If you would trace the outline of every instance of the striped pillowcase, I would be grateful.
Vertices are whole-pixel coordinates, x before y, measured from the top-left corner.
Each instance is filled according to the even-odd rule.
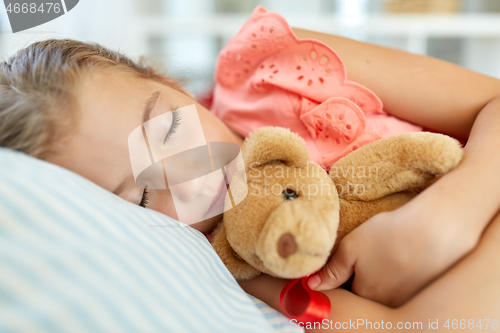
[[[265,332],[273,330],[262,314],[234,280],[201,233],[159,213],[136,206],[110,193],[91,182],[65,169],[7,149],[0,149],[0,332],[257,332]],[[284,318],[276,328],[283,329]]]

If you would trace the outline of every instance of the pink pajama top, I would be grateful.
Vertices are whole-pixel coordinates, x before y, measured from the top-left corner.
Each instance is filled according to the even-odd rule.
[[[231,129],[243,137],[262,126],[276,126],[288,128],[302,137],[305,141],[312,160],[322,166],[329,167],[341,157],[363,145],[378,139],[405,132],[421,131],[422,128],[387,114],[383,109],[382,102],[373,92],[361,85],[347,79],[345,66],[335,51],[323,43],[316,40],[308,39],[299,40],[283,17],[275,13],[270,13],[260,6],[255,9],[250,18],[224,48],[219,55],[215,75],[216,82],[211,110],[217,116]]]

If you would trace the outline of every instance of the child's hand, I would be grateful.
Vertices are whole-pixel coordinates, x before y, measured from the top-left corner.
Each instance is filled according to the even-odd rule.
[[[464,151],[464,156],[459,166],[441,178],[411,201],[395,211],[376,215],[349,234],[342,240],[338,250],[324,268],[316,275],[311,277],[308,282],[309,286],[319,290],[335,288],[346,282],[354,272],[352,291],[361,296],[392,306],[400,305],[475,247],[490,220],[499,212],[500,180],[498,174],[500,160],[497,153],[500,147],[500,95],[486,103],[477,116]],[[319,277],[321,281],[315,281]]]
[[[401,305],[428,283],[438,276],[474,247],[479,238],[459,227],[460,212],[454,203],[447,206],[438,201],[431,207],[415,199],[413,201],[393,212],[380,213],[367,221],[345,237],[331,259],[320,272],[309,278],[308,284],[312,289],[323,290],[337,288],[348,280],[354,272],[355,274],[351,291],[361,296],[393,307]]]

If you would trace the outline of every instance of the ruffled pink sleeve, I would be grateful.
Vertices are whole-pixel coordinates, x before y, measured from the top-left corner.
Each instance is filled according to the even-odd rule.
[[[323,166],[329,166],[347,153],[363,145],[385,136],[411,131],[419,131],[421,128],[388,115],[384,112],[381,100],[370,90],[347,79],[345,66],[339,56],[328,46],[321,42],[310,39],[299,40],[281,15],[268,12],[259,5],[248,20],[220,53],[216,69],[216,83],[212,111],[230,127],[244,137],[261,126],[279,126],[289,128],[304,138],[313,161]],[[384,119],[388,120],[386,125]]]

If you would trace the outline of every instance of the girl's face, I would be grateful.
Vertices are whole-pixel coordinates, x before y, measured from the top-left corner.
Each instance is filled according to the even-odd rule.
[[[83,75],[76,88],[75,94],[78,102],[78,107],[75,128],[68,136],[56,143],[53,155],[47,160],[73,171],[127,200],[137,204],[144,203],[144,189],[136,185],[131,166],[128,144],[128,138],[132,131],[146,121],[145,116],[149,119],[181,107],[195,104],[202,127],[206,142],[229,142],[241,145],[242,139],[233,133],[217,118],[191,98],[177,90],[152,80],[139,78],[133,74],[115,69],[99,69]],[[170,191],[166,190],[147,190],[147,207],[158,211],[174,218],[178,219]],[[204,233],[209,233],[223,216],[219,215],[192,225],[190,225]],[[182,131],[183,121],[173,135],[184,136],[190,135],[188,131]],[[201,217],[210,208],[197,205],[190,208],[200,211]]]

